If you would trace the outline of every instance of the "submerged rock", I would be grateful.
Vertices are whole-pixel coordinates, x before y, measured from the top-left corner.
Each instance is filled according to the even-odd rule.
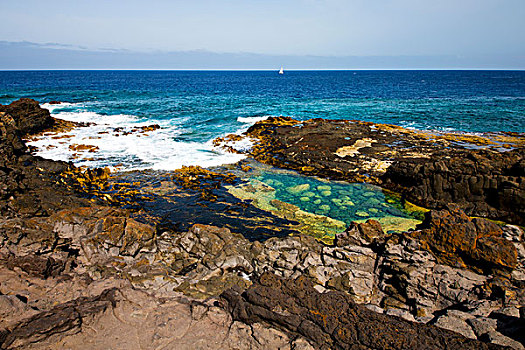
[[[75,348],[251,348],[255,349],[342,348],[497,348],[492,344],[482,343],[424,323],[435,323],[446,328],[453,324],[460,325],[463,335],[520,349],[525,295],[525,253],[522,230],[516,226],[499,227],[483,219],[471,219],[458,209],[450,206],[439,212],[430,213],[418,231],[388,234],[374,221],[352,224],[346,235],[337,238],[337,245],[325,244],[297,231],[292,236],[274,237],[261,241],[251,241],[227,228],[196,224],[182,230],[150,217],[145,207],[139,212],[121,208],[127,191],[117,191],[105,200],[98,199],[108,174],[103,170],[80,171],[63,162],[48,161],[28,154],[13,118],[4,112],[0,114],[0,325],[0,347],[46,349]],[[198,168],[185,168],[151,190],[161,194],[178,186],[190,192],[201,191],[195,205],[220,202],[223,198],[213,198],[215,185],[234,182],[234,177]],[[255,193],[265,193],[260,202],[314,228],[322,235],[328,231],[344,229],[344,223],[301,211],[296,206],[274,199],[275,190],[266,185],[254,183],[246,186],[243,193],[248,198]],[[210,196],[210,202],[201,201],[201,196]]]
[[[292,194],[294,194],[296,195],[301,193],[310,189],[310,184],[299,184],[301,185],[292,186],[287,188],[287,191]]]

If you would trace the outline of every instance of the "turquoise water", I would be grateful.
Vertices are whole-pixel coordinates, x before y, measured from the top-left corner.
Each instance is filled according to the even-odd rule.
[[[72,160],[78,165],[97,166],[114,166],[123,169],[174,169],[184,165],[213,166],[237,161],[241,157],[223,153],[213,147],[210,140],[228,133],[241,132],[258,120],[267,116],[287,115],[297,118],[357,119],[416,128],[475,132],[490,131],[525,131],[525,71],[305,71],[287,72],[282,76],[274,72],[109,71],[25,71],[21,72],[0,72],[0,103],[5,104],[22,97],[30,97],[44,103],[56,100],[68,103],[57,105],[44,104],[57,117],[74,121],[95,122],[97,126],[75,131],[67,140],[41,140],[33,144],[41,149],[40,155],[55,159]],[[134,127],[158,123],[161,129],[142,135],[114,132],[117,127],[129,131]],[[98,152],[77,154],[68,147],[71,143],[92,145],[98,147]]]
[[[275,197],[279,200],[296,205],[301,209],[308,212],[326,216],[342,221],[348,225],[353,221],[371,218],[380,218],[393,216],[403,218],[416,218],[405,211],[399,199],[384,193],[381,188],[372,185],[356,183],[350,183],[331,181],[332,182],[323,181],[313,177],[309,177],[287,173],[264,172],[257,179],[276,189]]]

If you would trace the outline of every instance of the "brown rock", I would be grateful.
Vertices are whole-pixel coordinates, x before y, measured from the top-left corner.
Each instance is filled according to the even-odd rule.
[[[33,99],[23,98],[13,102],[9,105],[0,105],[0,112],[5,112],[9,114],[14,118],[17,127],[21,135],[33,134],[41,131],[54,125],[54,121],[47,109],[40,108],[39,103]]]
[[[426,213],[424,222],[417,227],[421,231],[416,231],[412,234],[419,238],[441,261],[453,266],[466,266],[487,272],[512,270],[517,265],[517,249],[510,241],[502,238],[503,232],[498,226],[485,219],[479,218],[472,220],[455,204],[448,204],[445,209]]]
[[[20,257],[12,254],[6,257],[0,255],[0,261],[5,262],[5,265],[10,269],[17,267],[30,274],[30,275],[37,276],[41,278],[46,278],[52,276],[58,276],[66,267],[66,262],[61,260],[57,260],[52,257],[41,257],[37,255],[28,255]]]
[[[80,330],[83,320],[91,315],[102,312],[107,308],[115,305],[115,289],[105,290],[101,295],[94,297],[84,297],[59,305],[52,309],[33,316],[20,323],[11,329],[0,330],[0,346],[3,348],[11,348],[20,347],[43,340],[54,334],[68,332],[66,331]]]
[[[286,280],[269,273],[264,273],[259,280],[244,292],[230,289],[221,295],[222,300],[231,312],[234,320],[239,320],[249,324],[263,322],[279,328],[291,334],[300,334],[320,349],[440,349],[494,349],[499,347],[468,339],[456,333],[432,326],[413,323],[405,320],[376,313],[362,306],[355,304],[347,294],[339,292],[318,293],[303,275],[294,280]]]
[[[372,243],[376,240],[385,237],[385,234],[379,222],[373,219],[369,219],[364,223],[360,223],[352,222],[345,232],[335,236],[334,243],[336,246],[340,247],[352,244],[355,245],[368,245]]]

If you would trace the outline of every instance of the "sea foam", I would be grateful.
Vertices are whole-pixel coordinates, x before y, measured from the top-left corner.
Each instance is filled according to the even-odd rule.
[[[261,116],[243,117],[238,117],[237,120],[238,122],[250,124],[254,124],[259,121],[262,121],[267,119],[272,116],[266,115],[268,116]]]
[[[83,109],[81,104],[60,104],[50,106],[54,117],[70,121],[96,123],[86,127],[80,127],[64,133],[43,136],[27,143],[38,148],[37,154],[43,157],[56,160],[71,161],[77,166],[100,167],[108,167],[120,170],[140,170],[144,169],[171,170],[184,166],[195,165],[206,167],[235,163],[246,156],[231,153],[215,148],[210,140],[206,142],[196,142],[180,141],[175,138],[182,133],[180,127],[172,124],[171,120],[148,120],[136,116],[123,114],[113,115],[104,115]],[[142,126],[152,125],[157,123],[161,129],[142,132],[136,130]],[[76,145],[85,145],[91,147],[93,153],[88,150],[79,151]],[[78,109],[73,112],[68,109]]]

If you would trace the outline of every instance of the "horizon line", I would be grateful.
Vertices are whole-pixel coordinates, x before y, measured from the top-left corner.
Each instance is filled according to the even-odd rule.
[[[204,71],[236,71],[240,72],[245,71],[266,71],[270,72],[275,71],[279,71],[279,68],[272,69],[266,68],[211,68],[126,68],[22,68],[12,69],[0,68],[0,72],[14,72],[37,71]],[[295,68],[285,69],[285,73],[287,71],[525,71],[525,68],[487,68],[471,67],[467,68],[449,67],[444,68],[314,68]]]

